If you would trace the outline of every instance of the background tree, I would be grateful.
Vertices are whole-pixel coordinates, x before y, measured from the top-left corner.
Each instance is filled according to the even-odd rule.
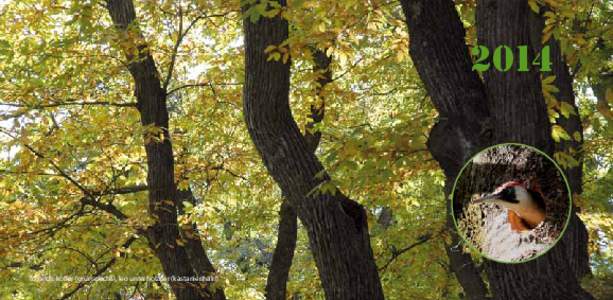
[[[331,179],[313,152],[293,119],[289,105],[290,69],[287,57],[272,62],[268,59],[270,46],[288,51],[285,44],[288,37],[288,23],[279,14],[280,10],[273,10],[272,18],[262,18],[259,14],[258,9],[270,10],[267,2],[257,2],[244,8],[245,14],[245,83],[243,93],[245,118],[250,135],[267,168],[307,229],[311,249],[315,259],[324,290],[328,299],[383,299],[383,294],[370,243],[366,213],[362,206],[344,195],[331,183]],[[287,4],[282,0],[278,5],[283,7]]]
[[[561,145],[554,145],[550,130],[546,98],[554,98],[547,86],[543,87],[537,71],[523,72],[512,70],[507,72],[485,71],[482,80],[476,73],[471,71],[471,62],[465,42],[464,29],[452,1],[437,1],[426,3],[422,1],[401,1],[411,36],[411,55],[441,117],[433,129],[428,142],[429,149],[446,173],[449,186],[464,161],[481,147],[502,142],[520,142],[532,145],[552,154],[555,148],[575,154],[574,161],[579,161],[577,145],[581,138]],[[561,242],[545,255],[531,262],[518,265],[506,265],[487,261],[485,265],[492,293],[499,298],[528,299],[536,296],[545,299],[592,299],[579,285],[578,279],[588,271],[587,232],[581,220],[574,213],[567,231]],[[477,42],[493,50],[500,45],[507,45],[517,53],[517,45],[529,45],[533,57],[542,48],[541,39],[531,34],[530,28],[538,23],[538,17],[533,17],[527,1],[478,1],[476,8]],[[553,136],[559,141],[556,131],[569,131],[576,136],[581,134],[577,111],[573,99],[572,84],[568,70],[556,41],[545,37],[544,42],[550,41],[555,68],[553,74],[565,91],[558,95],[569,108],[561,125],[553,125]],[[471,298],[483,298],[485,294],[478,272],[462,273],[460,265],[456,265],[457,275]],[[580,193],[581,168],[578,163],[566,170],[576,193]],[[456,259],[464,264],[472,265],[467,256]],[[536,286],[535,282],[549,287],[544,290]],[[449,24],[452,30],[445,29]]]
[[[269,270],[266,287],[266,299],[287,299],[286,287],[293,257],[295,252],[297,236],[297,215],[288,200],[284,199],[279,212],[279,225],[276,244]],[[317,76],[315,91],[316,99],[319,103],[311,104],[310,109],[310,120],[306,125],[304,136],[308,149],[315,153],[321,139],[321,132],[314,128],[323,120],[325,112],[325,100],[323,93],[325,86],[332,81],[332,74],[329,68],[332,59],[326,55],[324,51],[316,49],[314,53],[314,72]]]

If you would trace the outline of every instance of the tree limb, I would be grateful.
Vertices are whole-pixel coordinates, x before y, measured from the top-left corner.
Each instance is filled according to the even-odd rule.
[[[94,101],[88,102],[80,101],[57,102],[46,104],[37,104],[33,105],[18,103],[0,103],[0,105],[15,107],[35,109],[39,109],[56,107],[65,106],[86,106],[90,105],[95,106],[104,106],[127,107],[136,107],[136,103],[131,102],[125,103],[119,103],[103,101]]]
[[[86,196],[82,198],[81,197],[80,201],[82,204],[91,206],[97,208],[110,214],[114,216],[118,219],[122,221],[128,220],[128,216],[126,215],[113,205],[109,203],[102,203],[96,200],[90,196]]]
[[[179,244],[182,234],[178,224],[177,215],[182,203],[183,198],[179,195],[175,181],[174,170],[174,155],[169,130],[169,119],[166,84],[159,82],[161,78],[149,49],[138,26],[133,2],[129,0],[108,0],[106,7],[115,26],[126,43],[121,43],[122,50],[128,62],[128,69],[134,80],[134,93],[138,102],[138,108],[143,126],[154,126],[162,129],[163,140],[159,142],[149,142],[144,137],[148,171],[147,178],[149,205],[149,212],[156,222],[146,230],[150,246],[160,261],[166,276],[193,276],[198,275],[200,261],[207,258],[202,246],[200,238],[196,235],[192,236],[194,248],[187,249]],[[190,299],[226,299],[223,290],[210,282],[206,284],[195,284],[187,282],[170,281],[169,284],[178,300]],[[167,77],[169,82],[172,73],[172,67]],[[181,43],[179,39],[176,47]]]
[[[108,213],[123,221],[127,219],[128,217],[110,203],[104,204],[96,200],[95,196],[100,196],[102,195],[91,191],[83,186],[75,179],[56,164],[53,160],[49,159],[30,145],[22,142],[21,144],[38,158],[48,161],[51,166],[59,173],[59,176],[67,180],[81,191],[85,196],[79,201],[85,205],[90,205]],[[127,193],[143,188],[137,186],[135,187],[126,188],[123,190],[118,190],[116,191]],[[0,127],[0,132],[5,134],[14,139],[16,139],[16,137]]]
[[[287,298],[286,293],[286,289],[287,283],[296,245],[297,235],[297,214],[285,195],[279,213],[279,225],[276,244],[267,279],[266,290],[266,300],[283,300]],[[321,106],[311,105],[311,121],[307,124],[304,137],[311,153],[315,153],[321,138],[321,132],[312,132],[310,131],[315,125],[323,120],[325,107],[322,91],[325,86],[332,81],[332,73],[329,67],[332,59],[326,55],[324,51],[318,49],[314,49],[315,66],[313,71],[319,74],[317,81],[316,95],[322,101]]]
[[[173,51],[171,55],[171,60],[169,68],[167,74],[163,83],[163,89],[167,90],[173,75],[179,48],[183,40],[188,34],[194,25],[199,21],[207,18],[218,17],[223,17],[227,16],[231,12],[227,12],[222,14],[213,14],[211,15],[203,14],[197,17],[193,20],[188,25],[184,31],[183,28],[183,12],[181,7],[179,4],[179,33],[176,41],[173,47]],[[171,94],[175,91],[178,89],[174,89],[167,93]]]
[[[440,164],[447,177],[455,177],[461,167],[462,163],[483,147],[489,144],[492,132],[484,87],[478,75],[472,69],[472,64],[465,41],[465,31],[453,2],[449,0],[400,0],[409,31],[410,40],[409,51],[415,66],[435,107],[440,115],[438,122],[432,130],[427,144],[433,156]]]
[[[79,282],[76,287],[67,293],[63,295],[58,299],[65,300],[70,298],[76,293],[91,282],[93,281],[104,273],[116,263],[117,259],[114,255],[109,261],[100,268],[91,276],[86,280]],[[129,248],[132,243],[137,239],[134,235],[125,242],[119,247],[125,249]]]
[[[417,241],[399,250],[393,252],[392,255],[383,266],[379,268],[379,272],[383,272],[392,262],[403,254],[416,247],[427,242],[428,241],[432,238],[432,234],[426,234],[421,236],[420,236]]]
[[[248,18],[244,18],[245,44],[245,53],[244,108],[244,114],[249,133],[268,170],[283,192],[307,229],[311,246],[327,299],[383,299],[383,293],[372,253],[365,210],[361,205],[345,196],[339,191],[332,193],[317,193],[318,186],[329,182],[330,178],[317,158],[308,148],[304,138],[292,116],[289,104],[290,70],[289,65],[279,61],[267,61],[268,54],[263,51],[270,45],[279,45],[288,38],[288,23],[278,15],[270,18],[262,17],[254,23]],[[247,11],[250,5],[258,4],[247,4],[242,11]],[[286,1],[281,1],[281,5],[286,5]]]
[[[484,86],[479,77],[472,69],[472,64],[465,41],[465,31],[452,0],[400,0],[408,27],[410,42],[410,54],[414,64],[436,109],[441,116],[430,132],[427,145],[432,155],[438,162],[446,175],[445,196],[449,195],[455,178],[464,162],[481,149],[491,143],[492,131]],[[469,299],[485,299],[487,288],[470,256],[457,247],[460,241],[453,225],[450,207],[447,205],[447,227],[452,237],[452,243],[446,245],[446,251],[449,258],[451,268],[463,289]]]

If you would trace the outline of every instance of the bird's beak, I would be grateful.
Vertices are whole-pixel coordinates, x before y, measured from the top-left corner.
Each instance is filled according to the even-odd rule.
[[[499,195],[497,194],[490,194],[483,197],[477,199],[471,202],[477,204],[485,202],[485,201],[499,199]]]

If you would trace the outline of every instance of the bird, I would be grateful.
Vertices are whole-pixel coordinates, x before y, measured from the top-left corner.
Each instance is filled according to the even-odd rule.
[[[537,185],[530,186],[529,183],[517,180],[513,180],[504,183],[498,187],[491,193],[471,202],[476,204],[481,203],[494,203],[500,205],[508,210],[508,221],[513,231],[519,232],[531,230],[535,228],[545,219],[546,207],[545,201],[543,195]]]

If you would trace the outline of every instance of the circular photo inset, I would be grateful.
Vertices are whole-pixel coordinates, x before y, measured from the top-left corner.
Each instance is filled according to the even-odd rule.
[[[560,238],[570,217],[571,191],[561,170],[551,158],[534,147],[520,144],[501,144],[484,149],[476,155],[463,167],[455,181],[451,197],[454,222],[457,230],[469,246],[487,258],[501,263],[520,263],[533,259],[549,250]]]

